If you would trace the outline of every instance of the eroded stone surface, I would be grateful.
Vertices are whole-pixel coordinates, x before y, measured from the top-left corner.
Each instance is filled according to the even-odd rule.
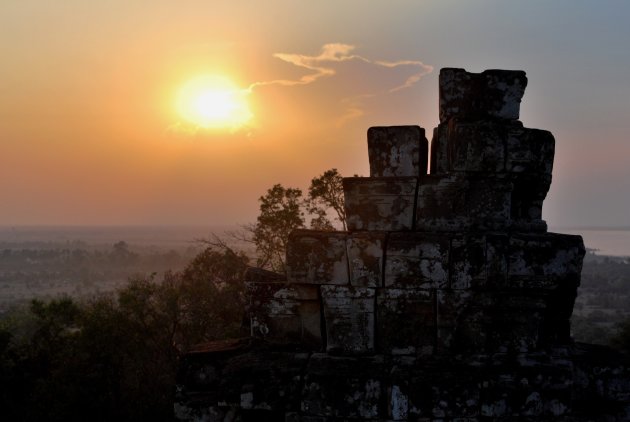
[[[520,111],[520,103],[527,84],[527,78],[524,71],[496,70],[487,70],[479,74],[467,72],[463,69],[449,68],[443,68],[440,72],[439,92],[440,122],[445,122],[454,117],[471,120],[477,120],[485,118],[492,118],[508,120],[518,120]]]
[[[375,288],[337,286],[327,285],[321,287],[321,291],[324,315],[326,322],[326,331],[327,345],[326,349],[329,353],[344,354],[366,354],[374,351],[374,343],[375,321],[374,317],[375,305]]]
[[[362,287],[380,287],[382,284],[382,274],[383,270],[385,242],[387,233],[383,232],[356,232],[349,235],[347,243],[351,285]]]
[[[450,287],[453,289],[461,289],[482,288],[487,285],[488,275],[488,267],[487,244],[485,236],[472,235],[466,236],[455,236],[451,239],[450,260]]]
[[[508,178],[498,177],[480,178],[449,174],[450,175],[430,175],[420,178],[419,182],[416,215],[416,229],[425,231],[505,230],[511,226],[511,196],[513,185]]]
[[[595,420],[627,421],[630,390],[630,369],[622,356],[602,346],[580,345],[514,355],[500,354],[451,357],[374,356],[348,357],[331,356],[325,353],[273,352],[265,345],[207,344],[206,349],[183,356],[177,381],[175,416],[177,420],[202,420],[212,422],[235,420],[334,422],[341,420],[390,422],[395,421],[503,421],[507,420],[584,422]]]
[[[358,231],[362,230],[379,231],[412,230],[413,226],[417,181],[416,177],[366,178],[354,177],[343,179],[343,185],[345,200],[346,221],[350,231]]]
[[[376,307],[377,311],[377,328],[376,337],[378,341],[378,350],[382,353],[397,355],[429,355],[433,353],[435,332],[435,291],[427,289],[412,289],[384,288],[377,291]]]
[[[311,359],[307,368],[307,374],[304,381],[303,397],[301,409],[305,415],[346,418],[356,418],[360,420],[378,420],[387,416],[383,400],[386,395],[386,363],[383,356],[367,357],[356,357],[352,358],[332,356],[324,354],[314,354]],[[336,374],[332,378],[331,373]]]
[[[426,174],[428,157],[428,142],[424,133],[424,129],[417,126],[391,126],[387,127],[371,127],[368,131],[368,152],[370,167],[370,177],[395,177],[399,176],[406,177],[416,177]]]
[[[287,248],[287,275],[289,283],[336,284],[343,285],[349,283],[348,264],[346,246],[347,234],[342,232],[328,232],[309,230],[296,230],[290,235]]]
[[[387,244],[384,285],[390,287],[441,288],[447,287],[448,279],[448,260],[450,244],[450,238],[445,235],[434,235],[423,233],[392,233],[389,237]]]
[[[506,173],[533,175],[550,175],[552,171],[555,145],[554,137],[550,132],[542,130],[525,128],[520,121],[515,121],[506,123],[494,120],[480,120],[472,121],[453,119],[441,124],[436,128],[432,146],[432,174],[439,174],[451,172]]]
[[[306,344],[318,350],[322,347],[319,291],[318,286],[289,284],[285,282],[247,282],[246,290],[249,301],[247,310],[250,322],[250,331],[252,336],[264,338],[278,342]]]

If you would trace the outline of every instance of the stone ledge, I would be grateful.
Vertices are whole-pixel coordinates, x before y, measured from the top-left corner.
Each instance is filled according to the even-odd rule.
[[[221,346],[207,346],[211,352],[182,355],[175,404],[176,420],[204,420],[210,422],[224,422],[228,420],[249,420],[314,422],[338,422],[342,420],[369,420],[378,422],[431,420],[500,421],[508,420],[585,422],[595,420],[626,421],[630,412],[630,356],[620,354],[606,347],[581,344],[529,353],[433,357],[389,356],[379,355],[352,358],[285,350],[273,351],[274,346],[263,342],[256,342],[228,350],[221,350]]]

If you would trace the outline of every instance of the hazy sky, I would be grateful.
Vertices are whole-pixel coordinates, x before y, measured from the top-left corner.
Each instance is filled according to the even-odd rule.
[[[370,125],[419,124],[430,132],[437,123],[438,74],[441,67],[461,67],[477,72],[490,68],[525,69],[530,80],[520,111],[525,126],[550,130],[557,137],[553,184],[543,211],[549,225],[630,225],[630,24],[630,1],[533,0],[387,1],[286,1],[46,0],[4,0],[0,2],[0,225],[47,224],[228,224],[252,222],[257,214],[257,198],[275,183],[305,188],[313,177],[334,166],[344,175],[368,174],[366,131]],[[189,80],[206,74],[225,76],[241,89],[253,117],[244,126],[228,129],[198,129],[177,112],[177,98],[181,89]]]

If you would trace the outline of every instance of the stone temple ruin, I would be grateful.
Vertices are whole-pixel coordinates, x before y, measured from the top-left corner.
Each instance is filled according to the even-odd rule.
[[[541,217],[542,205],[551,184],[555,140],[549,131],[526,128],[517,118],[527,79],[523,71],[490,70],[477,74],[447,67],[440,72],[439,126],[433,132],[430,158],[424,130],[417,126],[373,127],[368,130],[370,177],[344,178],[344,185],[348,232],[294,231],[289,240],[286,277],[253,268],[248,274],[250,338],[203,345],[182,357],[175,413],[180,420],[229,421],[445,421],[630,420],[630,367],[624,358],[605,348],[576,344],[570,338],[570,319],[578,287],[585,248],[580,236],[549,233]]]

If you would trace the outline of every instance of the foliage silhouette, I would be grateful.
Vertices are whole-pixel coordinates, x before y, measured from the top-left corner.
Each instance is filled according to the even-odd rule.
[[[346,230],[342,177],[335,168],[326,171],[321,175],[312,179],[309,189],[308,197],[304,198],[301,190],[296,188],[286,188],[280,184],[275,185],[259,198],[260,210],[256,223],[244,227],[251,235],[251,241],[255,244],[258,256],[257,265],[262,268],[266,268],[279,273],[285,273],[285,256],[289,235],[293,230],[306,227],[306,218],[310,219],[310,228],[318,230],[334,230],[335,228],[328,215],[330,210],[336,214],[336,220],[341,224],[342,229]],[[241,236],[239,240],[247,240],[247,236]]]
[[[94,420],[171,420],[175,377],[179,353],[193,343],[240,335],[243,312],[243,275],[248,262],[245,256],[228,249],[221,250],[209,247],[202,252],[180,273],[168,273],[158,282],[153,275],[135,277],[115,295],[102,296],[83,303],[67,298],[44,302],[36,300],[31,302],[26,316],[0,329],[0,402],[5,420],[50,421]],[[13,336],[14,331],[26,333],[19,338]]]

